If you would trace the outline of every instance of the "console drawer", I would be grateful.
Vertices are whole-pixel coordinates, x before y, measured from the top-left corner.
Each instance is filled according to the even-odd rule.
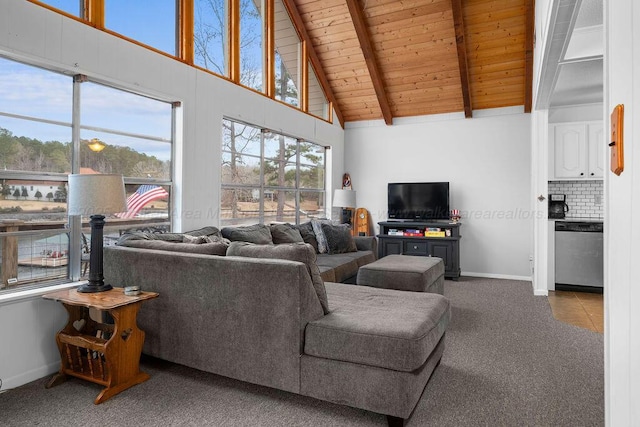
[[[420,255],[424,256],[428,255],[428,242],[424,241],[404,241],[404,249],[403,253],[407,255]]]

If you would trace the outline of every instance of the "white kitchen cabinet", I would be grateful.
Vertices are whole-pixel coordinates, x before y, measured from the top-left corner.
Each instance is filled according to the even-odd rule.
[[[550,127],[550,175],[552,180],[585,179],[602,179],[604,170],[604,156],[605,150],[601,147],[605,142],[603,136],[603,122],[582,122],[557,124]]]
[[[604,127],[602,121],[588,124],[588,159],[589,165],[588,163],[589,178],[603,178],[604,176],[606,148],[606,141],[604,137]]]

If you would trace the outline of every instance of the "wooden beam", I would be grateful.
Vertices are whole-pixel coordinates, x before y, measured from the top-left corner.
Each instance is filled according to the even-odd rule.
[[[323,68],[317,55],[303,21],[295,5],[294,0],[283,0],[283,4],[284,4],[294,25],[297,30],[301,40],[305,42],[309,58],[314,68],[318,80],[324,91],[326,97],[329,101],[342,127],[344,128],[344,119]]]
[[[532,110],[533,92],[533,73],[534,51],[535,11],[535,0],[525,0],[526,2],[525,53],[525,80],[524,109],[525,113],[530,113]]]
[[[460,81],[464,107],[465,117],[470,119],[472,116],[472,107],[469,82],[469,71],[467,61],[464,24],[463,17],[461,0],[451,0],[455,33],[459,67],[460,73]]]
[[[227,0],[228,11],[229,15],[228,20],[229,24],[228,29],[229,50],[228,54],[229,56],[227,76],[235,83],[240,84],[241,75],[240,70],[240,0]]]
[[[274,0],[266,0],[263,2],[265,19],[264,26],[264,31],[265,39],[264,44],[266,48],[264,50],[264,78],[263,85],[265,89],[265,93],[270,99],[275,99],[276,90],[275,81],[275,13]]]
[[[177,46],[178,56],[180,59],[188,64],[193,65],[194,61],[194,0],[178,0],[177,4],[178,8],[178,35]]]
[[[347,0],[346,2],[351,16],[369,72],[383,117],[387,125],[392,125],[393,118],[383,79],[379,67],[375,52],[371,40],[368,28],[366,24],[364,14],[358,0]]]
[[[97,28],[101,29],[105,29],[105,23],[104,0],[83,0],[82,5],[82,18],[88,21],[92,25]]]

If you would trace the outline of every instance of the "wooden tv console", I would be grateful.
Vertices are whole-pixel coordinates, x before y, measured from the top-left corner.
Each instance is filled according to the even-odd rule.
[[[393,254],[398,254],[418,256],[438,257],[443,259],[445,266],[445,278],[456,280],[460,277],[460,226],[460,222],[438,221],[412,222],[397,221],[379,222],[380,232],[377,236],[379,241],[378,248],[378,258]],[[410,235],[412,230],[420,230],[419,235]],[[426,229],[435,229],[430,232],[425,236]]]

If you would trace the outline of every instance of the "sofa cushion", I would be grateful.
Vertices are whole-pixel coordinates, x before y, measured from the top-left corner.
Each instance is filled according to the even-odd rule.
[[[222,236],[232,241],[240,241],[258,244],[273,244],[271,233],[269,227],[263,224],[254,224],[256,225],[231,227],[225,227],[221,229]]]
[[[321,223],[322,230],[327,242],[327,253],[332,254],[338,254],[357,251],[357,247],[351,234],[351,228],[346,224],[335,225],[327,223]]]
[[[315,235],[311,222],[308,222],[293,226],[300,232],[304,242],[310,244],[314,249],[317,254],[318,252],[318,242]]]
[[[239,256],[257,258],[265,258],[282,259],[301,262],[307,266],[314,288],[325,314],[329,313],[329,306],[324,283],[321,277],[319,269],[316,263],[316,255],[311,245],[303,243],[296,243],[273,245],[258,245],[245,242],[231,242],[227,251],[227,256]]]
[[[224,256],[230,243],[225,239],[219,237],[217,241],[212,240],[209,242],[196,244],[170,241],[158,240],[130,239],[118,243],[119,246],[144,249],[152,249],[176,252],[195,253],[213,255],[219,255]]]
[[[342,282],[357,275],[359,267],[368,263],[375,261],[375,257],[371,251],[360,251],[356,252],[352,252],[332,255],[328,254],[317,254],[317,263],[323,272],[323,268],[329,268],[333,270],[334,278],[333,280],[327,279],[327,276],[323,275],[326,281]]]
[[[445,332],[451,316],[449,300],[441,295],[428,293],[414,293],[335,283],[326,283],[326,290],[332,310],[329,314],[308,324],[305,331],[305,353],[312,356],[373,366],[400,371],[411,372],[423,365]]]
[[[291,243],[296,243],[300,242],[304,243],[301,233],[292,225],[287,223],[285,224],[271,224],[269,227],[271,233],[272,239],[274,244]]]

